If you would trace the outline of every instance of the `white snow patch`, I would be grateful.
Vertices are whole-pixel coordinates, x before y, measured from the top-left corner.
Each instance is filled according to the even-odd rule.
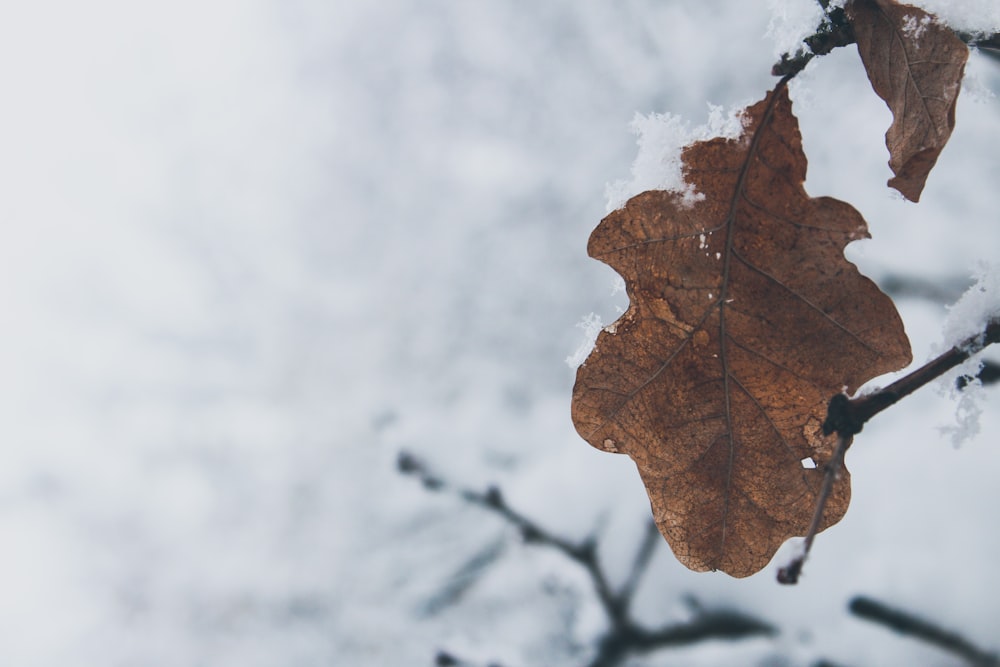
[[[915,15],[908,15],[903,18],[902,28],[903,34],[914,40],[919,40],[929,26],[934,20],[933,16],[926,15],[919,17]]]
[[[943,343],[935,347],[939,354],[950,348],[962,345],[977,338],[981,341],[986,323],[993,319],[1000,318],[1000,264],[982,262],[973,275],[976,281],[951,308],[943,326]],[[982,365],[981,356],[977,354],[961,365],[941,377],[937,382],[938,390],[956,400],[955,423],[940,427],[942,434],[949,436],[954,446],[958,446],[976,436],[980,430],[979,420],[983,412],[982,402],[985,396],[979,379],[972,380],[960,390],[955,383],[960,376],[974,377]]]
[[[823,10],[819,4],[813,0],[769,0],[768,5],[772,16],[765,36],[773,41],[775,59],[785,54],[794,55],[809,50],[802,40],[815,33],[823,18]]]
[[[616,277],[612,284],[611,289],[611,295],[614,296],[618,294],[626,292],[626,284],[624,278],[617,274]]]
[[[990,319],[1000,317],[1000,263],[988,262],[980,262],[973,273],[974,284],[964,293],[956,303],[948,308],[948,315],[943,326],[943,340],[940,351],[953,347],[975,335],[983,333],[984,326]]]
[[[980,431],[980,419],[983,413],[983,404],[984,394],[981,383],[978,378],[971,380],[962,390],[956,389],[955,378],[963,374],[971,375],[977,372],[981,364],[981,360],[973,358],[961,366],[957,371],[946,374],[946,378],[951,378],[951,384],[946,388],[946,393],[956,401],[954,423],[938,427],[939,432],[950,439],[952,444],[956,448],[978,435]]]
[[[996,95],[986,77],[992,76],[994,66],[992,62],[988,62],[982,57],[970,57],[966,65],[965,74],[962,80],[962,89],[964,98],[978,104],[990,102],[995,99]],[[977,48],[972,48],[973,55],[979,52]]]
[[[632,132],[638,135],[637,143],[639,150],[631,170],[632,180],[621,180],[606,186],[607,210],[611,211],[621,208],[630,197],[648,190],[663,190],[682,194],[684,204],[690,206],[702,199],[704,195],[695,191],[692,185],[685,182],[682,174],[681,152],[683,148],[696,142],[716,138],[737,139],[744,133],[744,104],[725,113],[722,107],[710,104],[707,123],[693,129],[678,116],[667,113],[637,114],[631,125]]]
[[[593,349],[598,335],[604,327],[600,316],[594,313],[590,313],[579,322],[576,326],[584,331],[584,339],[573,354],[565,358],[567,364],[571,369],[575,369],[582,365]]]
[[[910,3],[935,16],[937,20],[955,30],[964,31],[979,35],[986,35],[1000,31],[1000,4],[994,0],[965,0],[958,2],[951,0],[916,0]]]

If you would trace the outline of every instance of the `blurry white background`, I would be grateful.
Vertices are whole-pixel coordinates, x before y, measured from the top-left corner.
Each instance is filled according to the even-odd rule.
[[[600,531],[602,556],[613,576],[623,576],[649,510],[631,462],[593,450],[576,435],[568,417],[573,371],[565,362],[584,338],[576,324],[593,312],[609,323],[625,305],[611,270],[586,256],[586,239],[605,212],[605,184],[628,177],[636,145],[628,127],[635,113],[671,112],[702,124],[710,102],[730,109],[757,100],[774,84],[769,69],[787,40],[814,15],[814,0],[678,2],[665,0],[508,2],[252,0],[95,1],[10,4],[0,11],[0,662],[9,665],[430,665],[438,649],[510,665],[579,665],[604,622],[585,576],[559,555],[525,544],[499,519],[445,495],[432,494],[394,470],[398,451],[412,451],[449,478],[478,489],[495,482],[517,508],[568,539]],[[782,629],[776,638],[704,645],[648,656],[636,664],[739,665],[756,664],[958,664],[948,656],[850,617],[847,598],[863,592],[942,621],[995,650],[999,615],[995,521],[999,391],[984,391],[981,434],[955,449],[937,428],[954,423],[955,400],[927,388],[869,424],[847,457],[854,479],[853,505],[842,523],[821,536],[800,587],[778,588],[772,568],[746,580],[687,572],[663,546],[644,581],[637,612],[654,624],[685,617],[684,595],[757,614]],[[883,137],[890,115],[869,87],[853,46],[816,61],[791,87],[810,162],[809,193],[842,197],[864,212],[874,238],[851,247],[848,255],[878,282],[900,274],[960,285],[980,259],[996,259],[1000,136],[1000,65],[974,53],[954,135],[917,206],[892,196]],[[943,304],[900,297],[899,304],[919,362],[940,342]],[[440,598],[471,559],[487,562],[453,600]],[[969,3],[978,27],[1000,30],[995,2]]]

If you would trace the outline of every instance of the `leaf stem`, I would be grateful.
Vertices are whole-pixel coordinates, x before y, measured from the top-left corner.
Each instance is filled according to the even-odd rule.
[[[816,535],[819,531],[826,505],[832,491],[834,482],[838,479],[843,465],[845,455],[853,440],[853,436],[838,435],[838,442],[832,458],[826,466],[823,482],[816,504],[811,522],[806,534],[801,553],[787,565],[779,569],[777,579],[779,583],[793,585],[797,583],[803,567],[811,549]]]

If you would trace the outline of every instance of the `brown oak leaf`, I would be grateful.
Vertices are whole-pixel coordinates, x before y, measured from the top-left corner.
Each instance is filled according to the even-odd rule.
[[[685,178],[704,198],[689,206],[676,192],[644,191],[604,219],[592,233],[587,251],[624,277],[631,305],[621,318],[601,332],[587,361],[578,370],[571,411],[576,429],[593,447],[633,457],[648,491],[657,524],[681,562],[693,570],[721,570],[740,578],[762,569],[785,539],[806,532],[833,444],[819,433],[831,395],[908,364],[911,352],[900,319],[888,297],[843,257],[843,249],[850,240],[867,237],[867,223],[849,204],[830,198],[810,198],[805,191],[806,159],[784,84],[744,112],[745,132],[739,140],[714,139],[693,144],[682,152]],[[839,521],[849,504],[849,479],[846,470],[836,484],[825,514],[824,527]],[[810,469],[801,463],[810,457],[817,467]]]
[[[893,121],[885,136],[890,155],[889,164],[895,176],[887,183],[913,202],[918,202],[929,173],[955,127],[955,109],[969,49],[949,28],[936,22],[933,16],[918,8],[886,0],[855,0],[848,5],[848,16],[856,36],[859,53],[875,92],[886,101],[893,115]]]

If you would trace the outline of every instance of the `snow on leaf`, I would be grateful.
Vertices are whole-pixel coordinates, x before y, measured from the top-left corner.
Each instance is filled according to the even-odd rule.
[[[704,196],[684,180],[681,168],[680,153],[682,148],[698,140],[720,137],[736,139],[743,133],[743,121],[738,108],[726,113],[720,106],[709,105],[708,121],[704,124],[693,129],[679,117],[671,114],[652,114],[645,116],[638,113],[632,123],[632,130],[638,137],[638,154],[632,166],[632,178],[628,181],[617,181],[606,188],[608,212],[622,207],[629,197],[639,192],[652,189],[673,191],[683,194],[683,202],[689,207]]]
[[[577,327],[583,330],[584,334],[584,338],[573,354],[566,357],[565,362],[570,368],[575,369],[583,363],[594,347],[594,343],[599,333],[604,327],[600,316],[594,313],[590,314],[577,323]]]
[[[581,436],[598,449],[627,453],[637,464],[660,529],[680,561],[693,570],[721,570],[739,578],[760,571],[786,539],[806,532],[833,443],[819,434],[829,398],[846,386],[855,389],[874,376],[907,365],[911,351],[892,302],[843,257],[843,247],[852,239],[867,235],[867,224],[856,210],[837,199],[808,197],[803,187],[807,167],[798,128],[784,84],[745,112],[746,131],[742,140],[713,139],[692,144],[682,154],[685,179],[706,197],[690,207],[677,192],[646,191],[606,217],[592,233],[587,251],[624,276],[631,306],[616,323],[616,334],[600,333],[594,352],[577,372],[572,405],[573,422]],[[825,527],[841,519],[849,502],[849,479],[846,471],[836,484],[824,521]],[[802,466],[807,457],[816,463],[814,469]]]

